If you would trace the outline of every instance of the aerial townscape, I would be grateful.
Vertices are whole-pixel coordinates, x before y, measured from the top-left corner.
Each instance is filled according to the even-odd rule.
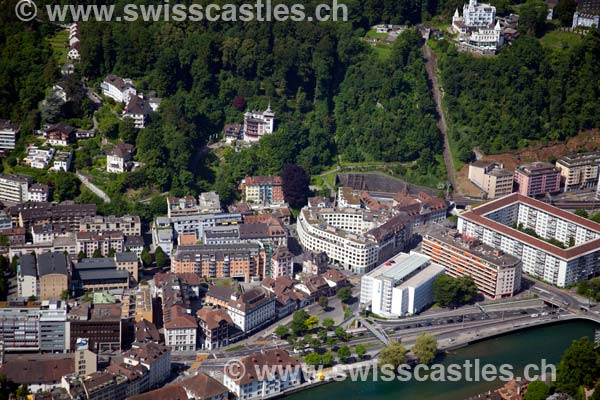
[[[55,20],[49,12],[52,1],[6,0],[0,10],[0,400],[193,400],[324,399],[525,400],[600,400],[600,14],[600,0],[409,0],[347,1],[345,20],[259,21],[104,20],[100,18]],[[424,368],[444,368],[474,360],[515,369],[509,379],[437,381],[433,372],[422,381],[377,380],[389,365],[393,377]],[[542,360],[556,367],[529,378],[526,366]],[[18,11],[36,6],[37,17],[24,20]],[[308,15],[323,5],[301,2]],[[123,0],[113,1],[119,13],[132,5]],[[169,1],[149,0],[141,3],[169,7]],[[354,372],[365,369],[367,385]]]

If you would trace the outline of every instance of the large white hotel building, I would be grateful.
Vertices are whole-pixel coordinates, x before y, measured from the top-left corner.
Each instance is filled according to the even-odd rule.
[[[380,262],[396,254],[403,249],[411,236],[411,222],[406,216],[402,215],[391,216],[384,213],[375,213],[364,209],[346,208],[314,208],[304,207],[299,213],[297,221],[297,229],[298,237],[303,247],[309,250],[317,252],[325,252],[331,260],[356,273],[366,273],[376,266]]]
[[[482,205],[460,215],[458,221],[458,231],[467,238],[477,239],[487,245],[505,252],[521,259],[523,271],[533,276],[558,286],[564,287],[600,274],[600,224],[528,197],[514,193]],[[535,231],[536,237],[523,231],[524,230]]]

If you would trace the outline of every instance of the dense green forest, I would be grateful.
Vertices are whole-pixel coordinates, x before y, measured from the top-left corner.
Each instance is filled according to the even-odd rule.
[[[535,38],[524,36],[502,51],[496,58],[476,58],[456,52],[452,45],[441,46],[440,66],[445,92],[445,100],[453,139],[461,150],[459,155],[463,161],[469,160],[471,147],[478,146],[486,153],[495,153],[525,146],[531,141],[563,140],[568,137],[576,135],[578,131],[600,126],[599,102],[600,92],[600,33],[596,31],[588,34],[579,42],[571,47],[556,49],[544,47]]]
[[[244,24],[196,23],[139,23],[127,24],[87,23],[82,26],[82,73],[97,82],[109,73],[133,78],[141,91],[153,89],[164,98],[160,111],[148,128],[141,131],[136,140],[139,160],[145,164],[145,178],[135,180],[141,185],[153,183],[163,190],[181,193],[206,189],[213,183],[225,200],[230,199],[240,179],[246,174],[278,174],[285,164],[296,163],[312,174],[336,163],[336,155],[347,161],[413,161],[423,154],[425,162],[419,165],[424,173],[440,173],[435,156],[441,150],[440,139],[435,124],[435,112],[428,90],[426,76],[421,59],[422,41],[416,31],[408,32],[397,41],[389,58],[383,58],[361,40],[364,29],[387,13],[396,16],[384,18],[393,22],[418,22],[426,4],[406,2],[368,2],[364,4],[349,2],[352,23],[248,23]],[[224,123],[241,122],[243,110],[233,101],[240,98],[248,108],[265,109],[269,99],[277,115],[278,127],[276,133],[265,138],[257,145],[239,152],[228,151],[216,171],[208,170],[207,162],[198,161],[197,153],[212,135],[220,133]]]

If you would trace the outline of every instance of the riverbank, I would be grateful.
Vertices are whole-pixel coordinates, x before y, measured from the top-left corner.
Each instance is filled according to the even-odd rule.
[[[503,364],[513,365],[515,375],[521,374],[525,365],[534,363],[539,365],[543,359],[550,363],[558,363],[563,352],[573,340],[583,336],[593,337],[597,324],[592,321],[556,321],[550,325],[541,327],[523,327],[519,331],[479,340],[459,349],[448,349],[434,361],[445,366],[452,364],[462,364],[468,360],[480,359],[482,363],[490,363],[498,367]],[[371,380],[364,382],[345,381],[326,384],[320,383],[316,386],[305,387],[300,391],[285,397],[292,400],[329,400],[343,396],[347,400],[356,400],[368,398],[372,400],[401,400],[405,399],[442,400],[461,400],[502,386],[503,382],[499,381],[485,382],[437,382],[427,381],[423,382],[411,381],[410,382]]]

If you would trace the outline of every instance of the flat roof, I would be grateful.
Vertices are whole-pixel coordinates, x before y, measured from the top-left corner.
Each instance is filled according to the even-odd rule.
[[[445,269],[443,266],[433,262],[397,287],[401,289],[408,287],[415,287],[419,286],[428,281],[432,278],[442,273]]]
[[[420,268],[425,264],[431,262],[429,257],[412,251],[410,254],[404,253],[400,253],[383,263],[366,275],[375,278],[383,277],[392,279],[396,282],[402,280]]]
[[[544,251],[564,260],[575,258],[590,252],[600,250],[600,238],[589,241],[576,246],[565,249],[555,246],[541,239],[539,239],[515,229],[487,218],[486,215],[490,213],[516,203],[522,203],[596,232],[600,234],[600,224],[529,197],[521,195],[518,193],[513,193],[508,195],[484,204],[460,215],[459,218],[465,219],[473,222],[527,244],[528,245]]]

